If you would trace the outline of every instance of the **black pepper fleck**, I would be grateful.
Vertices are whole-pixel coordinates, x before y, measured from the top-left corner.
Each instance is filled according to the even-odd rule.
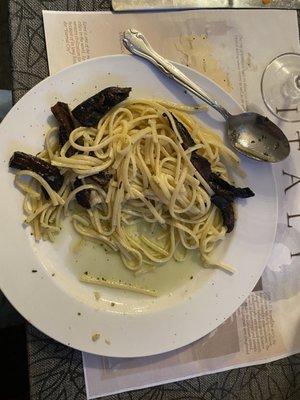
[[[76,314],[79,316],[81,316],[81,313],[79,312]]]
[[[32,273],[36,273],[38,271],[36,269],[32,269]]]
[[[190,276],[191,281],[193,278],[193,276]]]
[[[113,302],[111,302],[111,306],[114,307],[115,305],[115,303]]]

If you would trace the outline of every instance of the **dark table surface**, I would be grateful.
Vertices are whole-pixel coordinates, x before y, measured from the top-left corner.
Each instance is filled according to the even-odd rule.
[[[108,400],[129,400],[182,399],[229,400],[233,399],[242,400],[284,400],[300,400],[300,354],[277,361],[257,366],[247,367],[155,387],[102,398]],[[110,10],[110,0],[11,0],[9,6],[10,43],[12,64],[13,92],[14,102],[18,101],[27,91],[48,75],[48,67],[42,16],[42,9],[78,11],[87,11]],[[32,399],[67,400],[86,400],[81,352],[65,346],[48,337],[28,324],[27,335],[28,340],[29,372]]]

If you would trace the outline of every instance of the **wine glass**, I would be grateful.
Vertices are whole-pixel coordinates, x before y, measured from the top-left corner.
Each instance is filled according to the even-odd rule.
[[[268,109],[279,119],[290,122],[300,122],[300,54],[292,53],[286,53],[275,57],[266,67],[263,73],[261,83],[261,90],[263,99]]]

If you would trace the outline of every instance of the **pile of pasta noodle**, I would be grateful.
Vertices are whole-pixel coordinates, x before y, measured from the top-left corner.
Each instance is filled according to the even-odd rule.
[[[187,250],[197,249],[205,265],[217,265],[225,267],[212,257],[217,242],[223,239],[226,232],[219,209],[211,203],[212,189],[190,162],[191,152],[196,151],[210,162],[212,171],[228,181],[228,175],[224,162],[234,165],[238,164],[238,157],[225,146],[219,135],[189,116],[196,108],[159,101],[133,99],[125,101],[116,106],[101,119],[97,127],[78,127],[72,131],[67,142],[61,147],[57,138],[57,128],[52,128],[45,136],[45,149],[37,156],[59,168],[64,183],[56,193],[41,176],[29,171],[21,171],[17,173],[16,183],[25,192],[24,207],[27,223],[31,225],[36,239],[54,240],[56,234],[60,232],[62,220],[66,215],[70,214],[75,229],[82,237],[102,243],[114,250],[119,252],[125,266],[134,271],[143,271],[164,263],[173,258],[181,262],[184,258]],[[174,117],[185,126],[195,142],[194,146],[184,150],[181,137],[177,130]],[[76,204],[76,196],[83,191],[90,192],[91,204],[87,209]],[[101,172],[107,173],[111,178],[105,187],[88,178]],[[19,178],[23,175],[30,175],[31,181],[29,185]],[[72,156],[66,155],[70,148],[74,149]],[[80,181],[80,185],[73,186],[76,179]],[[148,228],[140,230],[139,225]]]

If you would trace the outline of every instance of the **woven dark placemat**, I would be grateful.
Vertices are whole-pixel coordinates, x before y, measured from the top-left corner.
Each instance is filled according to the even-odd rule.
[[[146,389],[105,397],[104,400],[180,400],[191,400],[195,399],[212,400],[251,400],[300,400],[300,354],[274,362],[257,366],[242,368]],[[14,102],[18,101],[27,91],[48,75],[48,68],[42,17],[42,10],[96,11],[110,9],[110,0],[55,0],[49,1],[27,0],[11,0],[9,6],[10,42],[12,66],[13,92]],[[86,400],[81,352],[65,346],[48,337],[30,325],[27,330],[31,395],[32,400]]]

